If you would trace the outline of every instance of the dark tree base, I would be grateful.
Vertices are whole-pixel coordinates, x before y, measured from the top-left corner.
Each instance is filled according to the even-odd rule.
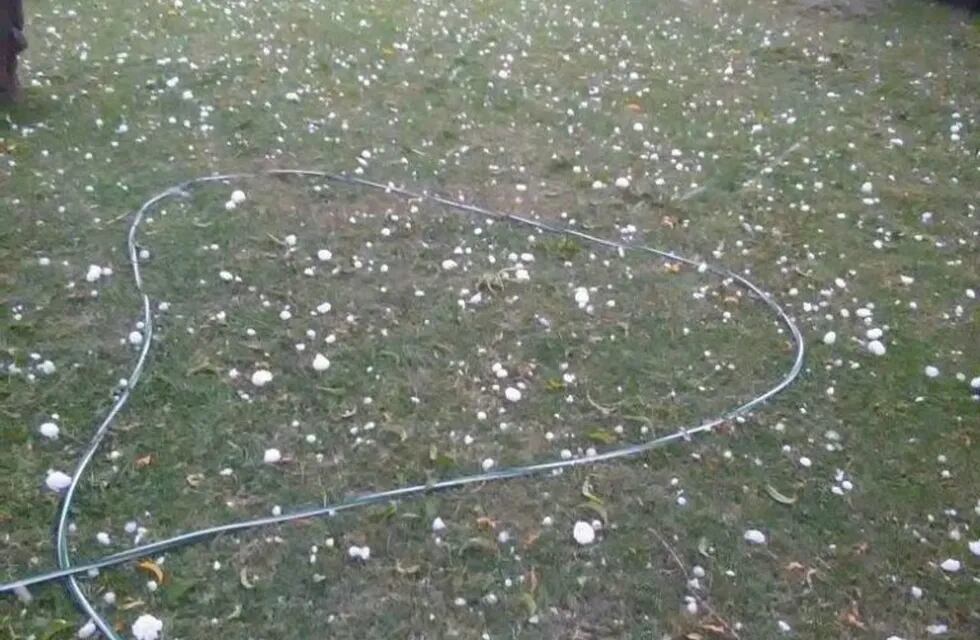
[[[27,44],[23,31],[24,27],[22,0],[0,0],[0,102],[12,102],[20,97],[20,87],[17,74],[18,54],[26,48]]]

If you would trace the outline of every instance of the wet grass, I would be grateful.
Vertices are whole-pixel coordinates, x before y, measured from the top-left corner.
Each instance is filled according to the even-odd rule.
[[[54,2],[32,9],[27,101],[0,121],[0,446],[0,580],[52,566],[51,526],[58,498],[42,490],[47,469],[70,470],[133,358],[138,305],[125,262],[126,213],[167,185],[214,171],[311,166],[432,189],[492,207],[572,224],[597,235],[668,247],[749,273],[788,306],[811,343],[800,383],[742,423],[634,461],[569,471],[557,477],[496,484],[210,542],[159,558],[164,583],[150,592],[147,573],[126,566],[88,581],[93,598],[117,597],[101,609],[124,633],[141,612],[162,618],[167,638],[227,637],[456,638],[919,638],[947,624],[946,638],[973,638],[980,632],[978,564],[967,543],[978,539],[976,450],[980,421],[968,381],[980,374],[978,315],[978,32],[972,16],[926,3],[896,3],[867,18],[843,18],[782,3],[461,3],[144,4],[109,1],[82,8]],[[570,455],[646,438],[727,409],[773,383],[789,363],[789,345],[769,315],[740,291],[696,272],[377,194],[297,180],[259,180],[195,189],[190,198],[169,201],[143,226],[144,272],[158,327],[145,379],[82,484],[75,515],[74,556],[87,559],[130,544],[127,521],[145,527],[148,541],[208,524],[341,499],[353,493],[473,472],[489,458],[499,465]],[[35,590],[33,604],[0,601],[0,639],[71,637],[83,623],[58,587]],[[579,547],[570,534],[577,519],[601,524],[597,543]],[[882,328],[887,354],[873,357],[866,348],[868,328]],[[62,433],[53,443],[37,432],[54,413]],[[248,379],[260,367],[274,372],[273,383],[256,389]],[[112,266],[113,275],[86,283],[88,265]],[[350,561],[349,546],[370,546],[370,561]],[[764,548],[742,541],[748,528],[767,534]],[[237,187],[248,199],[231,212],[223,205]],[[590,287],[590,311],[574,303],[580,286]],[[326,373],[310,367],[318,351],[332,360]],[[277,466],[261,461],[272,446],[285,456]],[[938,568],[949,557],[964,565],[956,574]],[[516,404],[504,398],[507,386],[522,391]]]

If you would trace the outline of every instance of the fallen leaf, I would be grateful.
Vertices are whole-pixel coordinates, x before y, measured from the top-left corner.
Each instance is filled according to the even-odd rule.
[[[578,508],[591,511],[600,517],[604,523],[608,523],[608,512],[603,504],[591,500],[581,504]]]
[[[711,558],[712,557],[709,551],[709,545],[708,541],[706,537],[701,537],[698,542],[698,552],[703,556],[707,558]]]
[[[138,470],[146,467],[153,463],[153,458],[152,453],[147,455],[140,457],[135,460],[135,466]]]
[[[400,561],[396,561],[396,572],[402,575],[413,575],[419,572],[420,568],[420,565],[412,565],[405,567],[402,566]]]
[[[791,505],[797,503],[797,498],[784,495],[772,486],[767,484],[766,487],[766,491],[771,498],[777,502],[786,505]]]
[[[254,588],[254,584],[249,581],[246,568],[242,568],[239,573],[240,583],[244,588],[250,590]]]
[[[157,583],[162,585],[164,582],[165,576],[160,566],[152,560],[144,560],[137,563],[136,568],[152,576]]]
[[[725,637],[730,637],[730,633],[726,627],[720,625],[708,623],[704,623],[700,625],[700,628],[714,635]]]
[[[537,610],[537,606],[534,598],[532,594],[527,592],[521,593],[521,601],[524,605],[527,610],[529,616],[534,614]]]
[[[129,610],[135,608],[140,607],[145,605],[144,601],[138,599],[132,600],[125,603],[120,606],[120,610]]]
[[[606,445],[614,443],[616,439],[615,435],[608,431],[603,429],[595,429],[588,433],[587,437],[592,441],[599,444],[606,444]]]
[[[538,530],[534,530],[529,533],[525,537],[523,541],[523,546],[526,548],[533,546],[540,537],[542,531]]]
[[[861,619],[856,603],[852,603],[851,609],[841,614],[841,620],[850,626],[863,630],[867,629],[866,624]]]
[[[471,551],[478,551],[489,554],[496,554],[497,550],[497,547],[495,543],[485,538],[474,537],[467,540],[460,549],[461,554]]]
[[[589,479],[586,479],[583,483],[581,490],[582,495],[592,502],[599,504],[603,503],[602,499],[596,495],[593,491],[591,483]]]

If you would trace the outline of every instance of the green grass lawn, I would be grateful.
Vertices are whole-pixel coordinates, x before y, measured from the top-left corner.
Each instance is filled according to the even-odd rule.
[[[808,359],[799,383],[754,414],[713,434],[626,462],[581,468],[550,477],[493,484],[210,541],[155,559],[164,579],[129,564],[84,581],[92,600],[126,638],[140,614],[161,619],[164,639],[453,638],[903,639],[980,637],[980,407],[969,386],[980,373],[980,25],[972,15],[924,2],[898,2],[861,16],[785,2],[393,2],[58,2],[31,3],[24,102],[0,118],[0,583],[55,566],[52,527],[59,498],[43,487],[49,470],[71,471],[135,358],[140,305],[126,262],[127,213],[170,184],[210,173],[296,167],[353,172],[723,264],[756,280],[785,304],[808,338]],[[79,488],[70,542],[77,562],[208,525],[342,500],[346,496],[526,462],[572,456],[654,437],[729,409],[774,384],[791,364],[791,344],[766,310],[732,285],[691,270],[379,193],[303,179],[262,178],[200,187],[157,208],[140,229],[144,278],[157,330],[144,378]],[[0,599],[0,640],[73,638],[86,622],[58,585],[34,589],[32,603]],[[579,546],[571,531],[580,520],[595,524],[596,542]],[[250,381],[259,368],[274,374],[262,388]],[[369,547],[368,560],[351,560],[350,547]],[[745,542],[748,530],[762,531],[766,545]],[[44,423],[58,424],[57,440],[40,433]],[[317,353],[331,361],[325,372],[311,366]],[[580,287],[589,290],[588,309],[574,300]],[[246,199],[226,208],[236,188]]]

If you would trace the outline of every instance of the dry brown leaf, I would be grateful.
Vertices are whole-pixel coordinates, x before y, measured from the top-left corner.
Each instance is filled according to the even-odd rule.
[[[152,560],[144,560],[137,563],[136,568],[150,575],[157,583],[162,585],[164,582],[165,576],[160,566]]]
[[[126,602],[119,607],[120,610],[128,610],[139,607],[144,606],[145,602],[141,600],[137,599]]]
[[[147,455],[140,457],[135,460],[135,466],[138,470],[146,467],[153,463],[153,458],[152,453]]]
[[[701,623],[700,628],[711,633],[718,636],[727,637],[729,636],[729,632],[727,628],[723,626],[715,624],[707,623]]]
[[[861,619],[856,603],[851,605],[851,609],[841,614],[841,620],[848,625],[863,630],[867,630],[866,624]]]
[[[541,530],[534,530],[529,533],[524,539],[523,544],[526,549],[534,545],[539,538],[541,534]]]

